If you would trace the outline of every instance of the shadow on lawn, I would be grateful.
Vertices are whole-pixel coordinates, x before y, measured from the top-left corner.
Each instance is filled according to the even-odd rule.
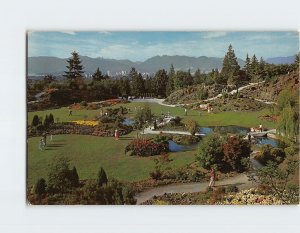
[[[67,144],[64,143],[54,143],[52,144],[48,144],[47,147],[53,148],[51,147],[55,148],[58,147],[62,147]]]
[[[120,140],[132,140],[135,138],[133,137],[123,136],[118,139]]]

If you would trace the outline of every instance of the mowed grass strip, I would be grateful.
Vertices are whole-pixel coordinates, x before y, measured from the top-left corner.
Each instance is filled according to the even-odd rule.
[[[149,172],[154,170],[154,163],[153,159],[158,156],[148,157],[143,157],[125,156],[124,150],[126,146],[132,139],[133,133],[123,137],[117,141],[111,137],[100,137],[80,135],[55,135],[53,141],[51,142],[47,139],[47,148],[43,151],[39,150],[38,145],[40,137],[28,138],[28,184],[33,185],[37,180],[37,179],[42,177],[46,179],[49,171],[49,164],[51,164],[56,156],[65,156],[69,158],[71,162],[71,166],[75,165],[77,169],[80,179],[85,179],[96,178],[98,172],[101,166],[105,169],[109,178],[115,178],[120,180],[129,182],[143,180],[149,178]],[[172,160],[168,166],[172,168],[177,168],[192,163],[195,159],[194,155],[196,151],[187,151],[183,152],[169,153]]]

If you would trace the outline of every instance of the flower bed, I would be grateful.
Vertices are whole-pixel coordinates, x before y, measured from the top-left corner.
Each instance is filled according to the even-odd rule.
[[[125,153],[129,153],[129,155],[142,156],[142,157],[147,156],[159,155],[159,154],[170,151],[169,150],[168,145],[168,143],[164,142],[154,142],[154,141],[150,139],[145,139],[141,138],[139,139],[135,139],[128,144],[125,149]]]
[[[227,195],[222,203],[218,203],[216,204],[231,205],[280,205],[284,204],[282,200],[279,199],[273,195],[269,195],[257,189],[252,188],[252,189],[242,191],[233,195]]]
[[[99,126],[99,125],[94,126],[81,124],[77,124],[73,122],[69,122],[67,123],[58,123],[51,125],[47,131],[47,134],[57,135],[60,134],[72,134],[89,135],[98,136],[113,137],[114,135],[115,128],[111,126],[105,125],[107,124],[103,125]],[[35,127],[28,126],[28,137],[40,136],[45,132],[37,130]],[[119,125],[118,130],[121,136],[129,133],[132,131],[132,127],[130,126],[123,125]]]
[[[98,121],[94,121],[88,120],[89,121],[83,120],[78,120],[74,121],[71,121],[74,123],[80,125],[93,126],[97,126],[98,125]]]

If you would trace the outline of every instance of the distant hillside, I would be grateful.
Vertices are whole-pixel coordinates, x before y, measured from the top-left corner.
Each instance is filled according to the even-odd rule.
[[[173,63],[175,70],[182,70],[187,71],[189,68],[193,74],[199,67],[202,72],[207,72],[218,67],[219,71],[222,67],[223,58],[209,57],[202,56],[200,57],[176,56],[169,56],[165,55],[163,56],[156,56],[149,59],[143,62],[133,62],[129,60],[122,60],[99,58],[92,58],[85,56],[81,56],[83,66],[86,74],[93,74],[98,67],[103,73],[107,73],[107,72],[111,75],[115,75],[124,73],[130,71],[131,67],[135,67],[138,72],[145,73],[153,73],[160,69],[164,69],[168,70]],[[51,74],[58,75],[63,74],[66,69],[66,59],[56,58],[58,57],[50,57],[44,56],[40,57],[28,57],[28,75],[38,75]],[[237,59],[241,67],[244,66],[244,61],[240,59]]]
[[[294,56],[280,57],[276,57],[267,59],[266,62],[270,63],[271,64],[292,64],[295,60],[295,54]]]

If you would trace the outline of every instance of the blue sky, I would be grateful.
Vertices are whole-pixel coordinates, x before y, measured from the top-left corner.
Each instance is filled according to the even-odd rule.
[[[288,56],[296,54],[299,50],[299,36],[298,32],[223,32],[219,31],[215,32],[78,32],[74,31],[44,32],[28,32],[28,56],[53,56],[63,58],[69,57],[71,52],[75,50],[81,55],[92,57],[100,57],[118,59],[128,59],[134,61],[143,61],[151,57],[158,55],[184,55],[197,57],[201,56],[218,57],[223,57],[227,50],[229,44],[232,44],[236,54],[240,58],[245,59],[247,52],[251,57],[254,53],[258,57],[267,58],[281,56]]]

